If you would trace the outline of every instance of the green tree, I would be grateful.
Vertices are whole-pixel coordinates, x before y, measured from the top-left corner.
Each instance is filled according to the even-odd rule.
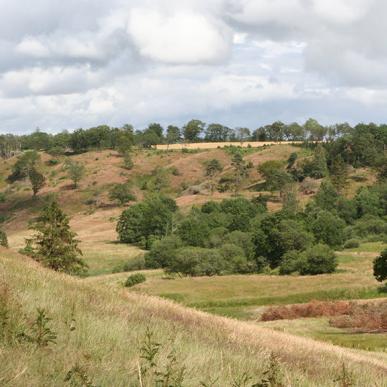
[[[282,254],[288,251],[294,250],[298,251],[302,251],[306,249],[311,246],[314,240],[313,235],[306,230],[304,224],[301,222],[289,219],[283,219],[279,224],[277,230],[274,230],[273,238],[277,235],[278,245],[280,249]]]
[[[209,226],[205,217],[199,213],[192,213],[182,221],[179,225],[177,229],[177,234],[186,245],[204,247],[209,234],[210,230]]]
[[[283,187],[288,184],[292,182],[292,177],[287,173],[283,169],[283,165],[281,161],[277,160],[270,160],[259,165],[258,170],[264,178],[266,182],[266,188],[272,192],[278,190],[282,191]]]
[[[30,228],[36,232],[30,240],[29,244],[32,249],[33,257],[44,265],[54,270],[72,274],[80,274],[84,272],[87,266],[80,257],[82,253],[78,246],[78,241],[75,233],[71,231],[69,224],[69,219],[66,214],[62,211],[56,201],[52,201],[43,208],[42,212],[37,221],[32,224]]]
[[[172,144],[177,143],[181,140],[181,133],[179,127],[173,125],[169,125],[167,129],[166,139],[168,144]]]
[[[145,256],[145,264],[147,268],[163,268],[167,266],[170,259],[172,259],[177,249],[183,247],[183,243],[180,238],[176,235],[168,235],[160,240],[156,240],[152,245],[149,252]]]
[[[189,276],[208,276],[219,275],[226,268],[226,264],[220,252],[216,249],[210,249],[199,247],[185,247],[178,250],[172,259],[168,263],[165,269],[167,272],[174,273],[178,273]]]
[[[331,181],[337,192],[339,192],[339,193],[343,191],[347,184],[348,176],[348,168],[341,155],[337,155],[332,161],[332,165],[330,169],[330,177]]]
[[[383,210],[378,192],[367,187],[361,187],[357,193],[354,199],[356,204],[358,216],[362,217],[366,215],[371,215],[378,216],[382,214]]]
[[[133,168],[134,164],[132,160],[131,154],[132,153],[128,150],[123,153],[124,163],[124,168],[130,170]]]
[[[123,205],[131,201],[135,200],[135,197],[131,191],[130,187],[131,186],[127,183],[123,184],[115,184],[112,188],[109,193],[109,197],[111,200],[115,200],[121,205]]]
[[[173,215],[177,211],[177,206],[174,200],[161,195],[150,195],[142,202],[131,206],[122,213],[117,224],[116,228],[120,241],[126,243],[142,243],[145,245],[148,240],[153,237],[159,238],[165,236],[172,231]]]
[[[20,155],[12,168],[12,173],[8,176],[7,181],[11,183],[20,180],[27,178],[30,169],[37,166],[40,162],[41,158],[39,154],[35,151],[27,151]]]
[[[387,279],[387,249],[386,249],[381,252],[381,254],[374,260],[373,265],[373,270],[375,278],[380,282],[381,282]]]
[[[237,152],[233,157],[231,163],[232,168],[233,166],[234,174],[234,194],[237,195],[241,189],[244,179],[248,177],[248,172],[247,165],[241,153]]]
[[[317,215],[310,225],[311,230],[315,236],[317,241],[322,242],[332,247],[339,247],[343,244],[344,240],[344,229],[346,225],[344,221],[337,216],[334,215],[330,212],[324,210],[317,213]]]
[[[288,216],[293,216],[299,211],[300,205],[299,207],[298,194],[298,185],[294,184],[289,183],[291,184],[286,184],[282,187],[281,191],[282,205],[282,211]]]
[[[128,152],[130,152],[132,145],[133,147],[134,141],[134,130],[132,125],[126,124],[119,131],[117,137],[117,144],[116,146],[120,154],[124,155]]]
[[[34,197],[35,196],[45,184],[45,179],[44,175],[39,172],[35,167],[31,167],[28,172],[28,176],[32,187]]]
[[[251,137],[251,133],[249,128],[243,127],[239,127],[235,129],[235,135],[236,139],[242,143],[247,140]]]
[[[67,159],[64,164],[64,168],[67,172],[68,176],[73,182],[74,189],[75,188],[77,188],[80,181],[81,181],[85,174],[85,167],[82,163],[68,159]]]
[[[301,275],[315,275],[320,274],[331,273],[335,271],[337,266],[337,259],[335,253],[327,246],[323,244],[319,244],[310,248],[303,253],[303,257],[302,262],[299,263],[299,270]]]
[[[205,140],[211,142],[222,142],[227,141],[230,134],[230,129],[227,127],[217,123],[213,123],[208,125],[207,130],[206,128]]]
[[[315,149],[313,158],[304,162],[303,168],[305,175],[309,176],[316,179],[325,178],[328,174],[328,169],[327,165],[326,152],[324,148],[321,144],[318,144]]]
[[[199,140],[199,135],[203,132],[205,125],[205,123],[199,120],[194,119],[194,120],[189,121],[183,128],[183,132],[184,138],[186,142],[194,142]]]
[[[1,229],[0,230],[0,246],[6,247],[7,248],[9,247],[8,242],[7,234]]]
[[[310,118],[305,122],[304,127],[305,131],[309,134],[309,139],[312,141],[322,141],[327,133],[327,129],[318,123],[318,121],[314,119]]]
[[[215,187],[215,179],[217,175],[221,172],[222,172],[223,168],[222,164],[216,159],[211,159],[205,163],[205,170],[206,176],[210,177],[211,183],[211,193],[213,194]]]
[[[339,197],[332,183],[328,180],[322,182],[320,187],[319,190],[315,196],[315,204],[322,209],[329,211],[336,209],[337,203]]]

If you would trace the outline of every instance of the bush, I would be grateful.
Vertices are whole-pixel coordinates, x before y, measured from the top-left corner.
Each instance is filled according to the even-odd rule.
[[[148,268],[162,268],[166,267],[173,258],[175,253],[177,249],[183,247],[183,243],[179,237],[174,235],[172,235],[162,238],[164,239],[154,241],[151,247],[149,252],[145,256],[145,266]]]
[[[337,216],[334,215],[328,211],[320,211],[312,222],[311,225],[311,229],[315,236],[317,241],[322,242],[332,247],[337,247],[341,246],[344,240],[344,234],[345,222]]]
[[[300,271],[300,268],[305,264],[305,260],[303,254],[298,251],[292,250],[284,254],[281,260],[281,262],[279,270],[280,275],[287,275]]]
[[[380,255],[374,260],[373,267],[374,275],[377,280],[381,282],[387,279],[387,249],[383,250]]]
[[[0,228],[0,246],[6,247],[6,248],[10,247],[8,245],[8,241],[6,233],[2,230]]]
[[[5,193],[1,192],[0,193],[0,203],[4,203],[6,201],[6,197]]]
[[[131,287],[144,282],[146,281],[146,276],[140,273],[135,273],[137,274],[133,274],[128,277],[124,285],[126,287]]]
[[[351,239],[346,242],[345,241],[344,247],[345,249],[358,248],[360,246],[360,242],[358,240],[354,239]]]
[[[365,237],[369,235],[383,235],[387,234],[387,222],[380,218],[374,216],[368,215],[357,221],[354,226],[354,233],[360,237]]]
[[[129,184],[115,184],[109,193],[109,197],[111,200],[115,200],[121,205],[122,205],[129,202],[130,201],[135,201],[136,199],[135,195],[131,192]]]
[[[59,164],[60,162],[59,160],[55,159],[51,159],[47,161],[47,165],[50,166],[54,166]]]
[[[250,233],[246,233],[241,231],[233,231],[225,236],[224,241],[231,244],[235,245],[243,249],[244,256],[248,259],[250,259],[254,257],[255,250],[254,248],[254,244],[252,240],[252,236]]]
[[[329,246],[322,244],[318,244],[306,250],[303,254],[303,259],[301,264],[300,262],[300,271],[299,269],[301,275],[314,275],[334,272],[337,266],[337,260],[334,251],[329,248]]]
[[[192,214],[185,219],[181,222],[178,228],[177,233],[183,242],[187,245],[204,247],[206,241],[208,237],[210,230],[205,217],[198,214]]]
[[[176,251],[175,256],[171,260],[166,267],[166,271],[170,273],[178,273],[190,276],[209,276],[218,275],[222,273],[226,266],[223,257],[217,249],[209,249],[198,247],[185,247]]]

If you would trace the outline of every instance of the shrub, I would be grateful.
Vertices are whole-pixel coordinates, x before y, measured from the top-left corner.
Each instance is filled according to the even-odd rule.
[[[125,151],[123,156],[124,160],[124,168],[128,170],[131,170],[133,168],[134,164],[132,160],[131,153],[129,151]]]
[[[6,197],[5,193],[1,192],[0,193],[0,203],[4,203],[6,201]]]
[[[337,260],[334,251],[329,248],[329,246],[322,244],[318,244],[306,250],[303,254],[303,261],[300,265],[300,275],[314,275],[334,272],[337,266]]]
[[[109,197],[111,200],[115,200],[121,205],[122,205],[130,201],[132,201],[136,200],[136,198],[132,192],[131,192],[129,184],[115,184],[109,193]]]
[[[291,274],[300,270],[300,268],[305,262],[303,255],[299,252],[294,250],[291,250],[284,254],[281,260],[280,268],[279,269],[279,273],[282,275],[287,275]]]
[[[237,230],[244,231],[248,231],[250,227],[250,220],[256,215],[258,211],[257,207],[250,201],[244,198],[237,198],[235,199],[226,199],[221,202],[221,209],[224,213],[232,215],[231,222],[228,228],[232,231]]]
[[[202,216],[196,214],[192,214],[185,219],[181,222],[178,228],[177,233],[181,239],[186,245],[195,246],[199,246],[204,247],[207,238],[210,230],[205,218]]]
[[[54,166],[59,164],[60,162],[59,160],[55,159],[51,159],[47,161],[47,165],[50,166]]]
[[[124,286],[127,287],[131,287],[144,282],[146,281],[146,276],[140,273],[136,273],[129,276],[125,282]]]
[[[249,259],[253,258],[255,253],[254,249],[254,245],[252,239],[252,235],[249,233],[244,232],[236,230],[226,235],[224,239],[225,242],[228,243],[235,245],[243,249],[244,256]]]
[[[166,271],[172,273],[179,273],[190,276],[200,276],[204,275],[209,276],[221,274],[226,265],[222,256],[217,249],[209,249],[198,247],[185,247],[176,251],[175,256],[171,260],[166,267]]]
[[[312,222],[311,225],[311,229],[316,237],[317,241],[322,242],[332,247],[337,247],[341,246],[344,240],[344,234],[345,222],[337,216],[327,211],[320,211]]]
[[[175,167],[171,167],[170,169],[170,173],[174,176],[179,176],[181,175],[179,170]]]
[[[377,280],[381,282],[387,279],[387,249],[386,249],[376,258],[375,259],[373,265],[373,269],[374,275]]]
[[[179,237],[174,235],[172,235],[162,238],[164,239],[154,241],[151,247],[149,252],[145,256],[145,266],[148,268],[161,268],[166,267],[173,258],[175,253],[177,249],[183,247],[183,243]]]
[[[63,169],[67,172],[68,178],[72,180],[73,182],[73,188],[77,188],[79,183],[83,178],[85,174],[86,170],[85,166],[82,163],[68,159],[67,159],[64,164]]]
[[[367,215],[362,218],[355,223],[354,228],[354,232],[360,237],[365,237],[372,234],[377,235],[383,235],[387,234],[387,222],[380,218],[375,216]]]
[[[8,245],[8,241],[6,233],[2,230],[0,228],[0,246],[6,247],[6,248],[10,247]]]
[[[360,242],[358,240],[354,239],[349,239],[351,240],[346,241],[344,245],[345,250],[346,249],[357,248],[360,246]]]

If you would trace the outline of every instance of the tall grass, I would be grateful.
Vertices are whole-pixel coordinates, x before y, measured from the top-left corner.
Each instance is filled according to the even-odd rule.
[[[49,328],[56,334],[55,342],[43,347],[37,347],[27,342],[0,345],[0,386],[54,386],[71,385],[71,380],[89,380],[89,385],[108,386],[139,386],[138,365],[141,360],[141,348],[147,329],[153,332],[155,341],[162,344],[158,362],[162,370],[166,368],[172,348],[178,363],[185,369],[184,386],[198,386],[211,380],[217,380],[217,386],[231,386],[233,381],[246,374],[254,380],[261,380],[267,370],[271,352],[277,357],[286,385],[295,386],[335,386],[332,375],[338,372],[343,361],[355,376],[359,385],[383,386],[387,381],[387,367],[385,361],[374,356],[276,332],[249,324],[214,316],[188,309],[168,301],[128,292],[121,288],[84,281],[44,269],[29,259],[5,250],[0,250],[0,280],[10,291],[20,306],[23,323],[26,330],[34,324],[37,308],[43,309],[49,319]]]

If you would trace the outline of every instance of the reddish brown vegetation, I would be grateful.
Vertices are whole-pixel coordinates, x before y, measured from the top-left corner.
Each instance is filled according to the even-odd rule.
[[[330,319],[330,325],[339,328],[349,328],[361,332],[387,332],[387,301],[383,302],[378,302],[363,304],[353,304],[349,314],[340,315]]]
[[[338,328],[348,328],[363,332],[387,332],[387,300],[368,302],[357,302],[341,301],[333,302],[313,301],[309,303],[285,306],[271,307],[264,312],[261,317],[261,321],[269,321],[285,319],[293,319],[311,317],[331,317],[329,324]]]
[[[269,321],[285,319],[293,319],[309,317],[334,316],[348,314],[352,307],[352,303],[347,301],[330,302],[316,301],[312,301],[305,304],[298,304],[286,306],[270,307],[262,314],[261,319],[263,321]]]

